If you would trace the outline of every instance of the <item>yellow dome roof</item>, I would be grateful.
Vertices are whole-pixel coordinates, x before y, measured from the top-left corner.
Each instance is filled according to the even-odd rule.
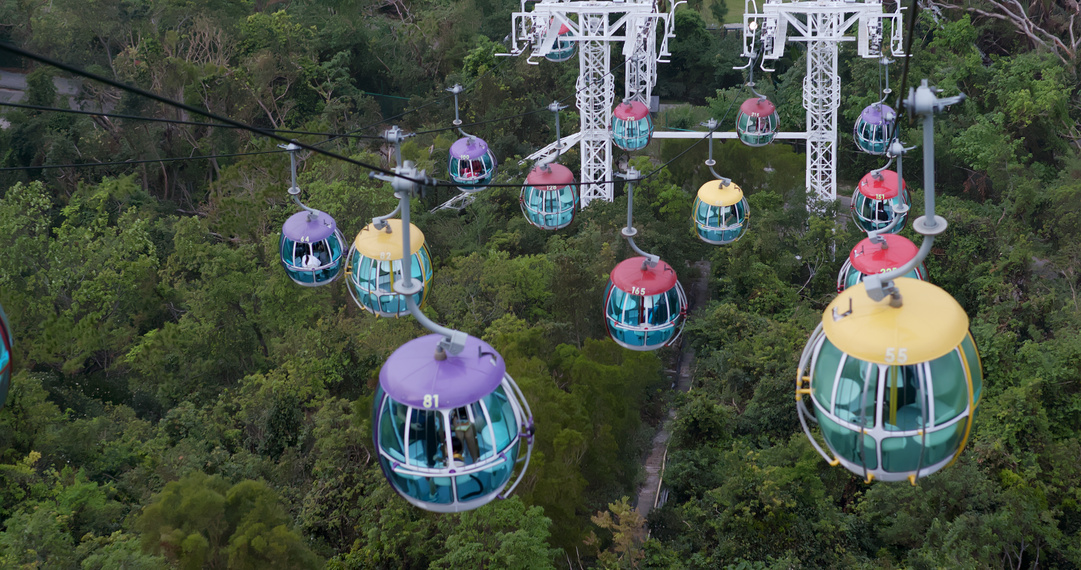
[[[392,219],[385,221],[390,229],[377,230],[372,223],[360,231],[354,241],[354,245],[361,254],[372,259],[392,261],[403,259],[402,230],[403,225],[401,219]],[[411,254],[415,254],[424,246],[425,240],[423,233],[414,225],[410,223],[410,238]]]
[[[891,308],[888,297],[876,303],[867,294],[864,282],[845,290],[829,305],[823,315],[823,330],[829,341],[842,351],[861,360],[885,365],[916,364],[941,357],[958,346],[967,334],[969,319],[957,301],[939,287],[920,280],[902,277],[893,280],[903,297],[903,307]]]
[[[712,180],[701,186],[698,192],[698,198],[702,201],[712,206],[731,206],[743,199],[743,193],[740,187],[731,182],[727,185],[723,185],[723,181],[719,180]]]

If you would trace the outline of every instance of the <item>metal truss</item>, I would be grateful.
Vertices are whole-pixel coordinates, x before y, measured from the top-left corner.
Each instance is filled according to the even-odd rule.
[[[838,73],[838,47],[840,42],[856,39],[859,56],[866,58],[878,58],[882,56],[887,20],[891,24],[889,46],[893,56],[903,56],[902,35],[902,19],[900,1],[892,14],[884,12],[881,0],[865,0],[861,2],[846,0],[818,0],[787,2],[780,0],[765,0],[760,13],[754,0],[745,0],[743,56],[748,58],[756,50],[763,54],[762,69],[768,71],[766,61],[781,58],[787,41],[807,42],[807,67],[803,88],[803,106],[806,110],[807,171],[805,184],[821,199],[836,200],[837,140],[837,112],[840,102],[840,81]],[[856,38],[847,35],[854,27],[857,31]]]
[[[628,0],[621,2],[591,0],[575,1],[544,0],[532,3],[532,11],[526,11],[526,0],[521,1],[521,11],[512,14],[511,55],[517,55],[529,51],[528,62],[535,63],[555,48],[558,41],[572,41],[578,44],[579,74],[576,84],[576,97],[580,118],[579,140],[581,159],[581,198],[583,207],[596,198],[611,201],[613,197],[612,170],[611,114],[615,103],[614,78],[611,72],[611,43],[623,43],[621,52],[625,59],[625,98],[640,100],[648,105],[656,79],[656,64],[669,55],[667,46],[669,38],[674,37],[674,9],[683,2],[674,2],[667,13],[658,12],[657,0]],[[570,31],[563,36],[557,35],[564,25]],[[658,25],[663,25],[663,33],[657,34]]]

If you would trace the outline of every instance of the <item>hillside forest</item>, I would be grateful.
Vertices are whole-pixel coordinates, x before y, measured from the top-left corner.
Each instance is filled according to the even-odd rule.
[[[1081,555],[1081,43],[1076,1],[920,0],[905,5],[907,57],[890,67],[894,96],[926,78],[946,95],[967,94],[934,122],[938,213],[950,222],[926,261],[930,279],[962,304],[981,355],[985,388],[968,446],[956,464],[913,485],[871,482],[822,461],[800,429],[792,397],[799,353],[836,292],[836,273],[861,234],[836,202],[816,202],[805,189],[803,144],[780,141],[762,148],[715,141],[716,170],[741,186],[751,204],[750,232],[723,248],[698,241],[689,215],[698,187],[711,179],[704,142],[656,139],[645,151],[615,156],[649,177],[635,188],[637,243],[674,266],[685,288],[706,279],[679,346],[648,353],[625,350],[606,337],[601,301],[610,270],[633,253],[620,236],[627,209],[624,183],[616,184],[614,202],[593,201],[567,229],[544,233],[521,216],[518,189],[532,163],[519,161],[556,137],[549,102],[563,101],[562,133],[576,132],[576,59],[560,64],[504,56],[515,0],[2,0],[0,42],[370,164],[393,168],[393,152],[378,137],[391,124],[413,134],[401,154],[444,181],[455,105],[446,88],[461,83],[461,117],[501,161],[496,184],[463,210],[435,209],[457,191],[433,186],[412,201],[413,218],[433,256],[434,280],[425,311],[433,320],[483,339],[499,351],[530,404],[537,424],[532,462],[514,496],[462,514],[438,515],[412,507],[391,490],[376,462],[371,411],[380,366],[398,346],[427,332],[412,318],[380,319],[357,308],[341,282],[315,289],[290,282],[277,257],[281,225],[291,214],[289,159],[275,141],[0,50],[0,75],[26,74],[24,107],[0,106],[0,300],[15,338],[11,392],[0,414],[0,568],[284,568],[375,569],[507,568],[770,569],[807,568],[1080,568]],[[739,34],[716,27],[734,3],[698,0],[676,8],[670,63],[659,64],[657,128],[696,130],[712,116],[732,131],[734,106],[747,97]],[[297,154],[303,201],[334,216],[347,239],[396,205],[390,186],[355,165],[312,152]],[[851,195],[857,180],[883,161],[859,152],[849,136],[861,108],[881,98],[878,62],[859,58],[851,41],[840,52],[839,195]],[[784,131],[804,130],[805,47],[791,42],[773,73],[756,73],[757,88],[776,102]],[[634,507],[651,439],[666,424],[670,437],[663,482],[667,500],[643,517]],[[921,148],[906,156],[904,170],[917,215],[923,201]],[[682,349],[695,351],[690,392],[671,389]],[[920,123],[905,115],[900,138],[911,146],[924,140]],[[577,173],[580,157],[574,147],[560,161]],[[622,59],[614,48],[615,85],[622,85]],[[65,113],[73,104],[112,115]]]

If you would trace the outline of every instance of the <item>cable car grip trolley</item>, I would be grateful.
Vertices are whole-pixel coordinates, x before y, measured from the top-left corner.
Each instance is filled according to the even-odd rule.
[[[479,507],[497,498],[507,498],[524,476],[532,452],[534,427],[532,414],[523,394],[508,372],[502,356],[489,344],[466,333],[438,325],[421,312],[415,297],[424,290],[424,284],[415,279],[408,270],[393,285],[393,291],[403,299],[409,313],[433,334],[414,339],[395,350],[380,369],[379,382],[373,405],[373,437],[382,471],[394,490],[412,505],[434,512],[459,512]],[[395,177],[370,173],[371,177],[390,182],[399,201],[402,259],[409,258],[414,249],[411,244],[410,199],[418,192],[415,180],[429,180],[423,171],[418,171],[408,160],[395,169]]]
[[[968,317],[955,299],[934,284],[903,276],[918,267],[930,252],[935,237],[948,227],[945,219],[935,214],[934,187],[933,114],[964,99],[964,95],[939,99],[924,79],[920,87],[910,91],[905,107],[923,118],[925,213],[913,223],[914,230],[925,237],[917,254],[903,265],[883,273],[865,276],[863,282],[847,288],[829,305],[801,355],[796,381],[795,399],[800,422],[812,445],[832,465],[840,465],[867,481],[915,481],[953,463],[965,447],[982,390],[982,370],[974,340],[968,330]],[[903,150],[895,137],[892,151],[899,157]],[[819,426],[819,436],[812,431],[808,420]]]

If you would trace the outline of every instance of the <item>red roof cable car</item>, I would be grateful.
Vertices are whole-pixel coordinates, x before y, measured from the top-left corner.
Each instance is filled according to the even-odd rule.
[[[840,465],[866,480],[908,481],[912,484],[954,462],[966,445],[982,391],[983,373],[976,345],[968,329],[968,318],[961,306],[945,291],[925,281],[904,277],[925,259],[938,235],[946,229],[946,219],[935,215],[934,186],[933,113],[965,96],[938,99],[925,80],[905,101],[907,107],[924,117],[925,215],[914,221],[913,228],[925,238],[917,254],[898,268],[864,277],[863,282],[846,289],[828,307],[800,357],[795,394],[800,422],[813,447],[832,465]]]
[[[635,243],[633,237],[638,233],[632,223],[633,201],[633,183],[639,180],[639,173],[631,167],[622,177],[627,178],[627,198],[628,202],[627,225],[622,231],[632,250],[640,255],[622,261],[612,271],[605,293],[604,306],[606,327],[611,338],[618,344],[628,349],[640,351],[654,350],[674,343],[682,331],[688,307],[687,297],[672,267],[654,255],[643,251]]]
[[[647,146],[651,138],[654,128],[649,108],[644,102],[635,98],[631,98],[619,103],[613,111],[611,124],[612,142],[619,148],[630,152],[640,150]]]
[[[854,215],[853,220],[863,232],[898,233],[905,227],[910,207],[910,200],[906,184],[902,177],[901,155],[908,150],[895,138],[887,151],[888,161],[883,167],[871,171],[861,179],[853,195],[850,206]],[[896,156],[899,169],[895,172],[887,169]]]
[[[716,163],[713,158],[712,147],[712,135],[719,123],[712,118],[702,125],[709,128],[709,157],[705,163],[716,179],[705,183],[699,190],[692,211],[698,237],[707,243],[721,245],[735,242],[746,233],[749,214],[749,205],[740,187],[732,183],[730,179],[721,176],[712,168]]]
[[[473,510],[495,499],[506,498],[523,478],[533,449],[533,416],[523,394],[506,370],[506,362],[492,346],[476,337],[436,324],[422,313],[416,300],[425,288],[407,270],[392,288],[403,299],[409,313],[434,334],[417,338],[398,348],[382,366],[373,406],[373,437],[381,469],[394,490],[409,503],[425,510],[443,513]],[[399,259],[409,258],[415,250],[411,245],[410,200],[416,192],[417,181],[427,177],[407,161],[392,177],[372,176],[391,183],[400,202],[401,222]]]
[[[764,95],[757,92],[754,87],[753,74],[754,65],[758,55],[758,51],[753,51],[747,65],[733,68],[738,69],[748,69],[748,80],[745,84],[755,96],[746,100],[741,104],[736,121],[736,128],[738,137],[743,143],[754,147],[763,146],[772,142],[778,131],[779,120],[775,105]],[[751,21],[752,33],[757,27],[756,23]],[[763,71],[772,71],[765,68],[763,58],[762,65]]]
[[[579,201],[578,187],[571,170],[557,162],[562,148],[562,140],[560,134],[559,111],[566,108],[553,101],[547,108],[555,114],[556,136],[555,153],[537,162],[528,174],[520,195],[520,205],[523,213],[529,223],[541,229],[556,230],[568,226],[573,220]]]
[[[453,124],[463,136],[450,146],[448,164],[448,172],[450,177],[462,192],[470,193],[482,190],[490,183],[495,174],[497,166],[496,158],[485,141],[473,135],[467,133],[459,126],[463,123],[459,117],[458,95],[465,89],[460,85],[456,84],[446,91],[453,93],[455,102],[455,118]]]

